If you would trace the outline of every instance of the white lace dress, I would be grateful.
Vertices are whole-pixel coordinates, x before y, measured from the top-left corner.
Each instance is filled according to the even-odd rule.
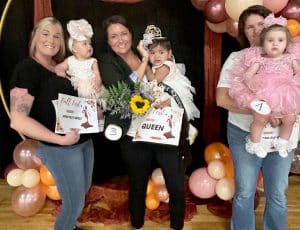
[[[98,99],[100,94],[93,88],[94,80],[95,75],[94,74],[92,68],[93,63],[97,62],[98,61],[94,58],[90,58],[86,60],[79,60],[74,57],[75,56],[71,56],[66,60],[68,60],[68,64],[69,68],[67,72],[67,73],[71,78],[71,82],[73,86],[78,92],[78,96],[80,97],[89,98],[93,98]]]

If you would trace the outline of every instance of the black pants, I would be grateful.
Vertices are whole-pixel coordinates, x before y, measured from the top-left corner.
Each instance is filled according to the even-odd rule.
[[[176,230],[182,230],[184,223],[184,209],[185,205],[184,196],[184,182],[185,172],[183,159],[179,153],[179,148],[176,146],[138,142],[132,142],[132,138],[127,136],[122,139],[121,146],[122,155],[126,165],[129,177],[129,209],[131,216],[131,223],[133,227],[140,228],[144,225],[145,205],[146,192],[148,180],[152,169],[151,164],[155,158],[163,173],[169,195],[170,227]]]

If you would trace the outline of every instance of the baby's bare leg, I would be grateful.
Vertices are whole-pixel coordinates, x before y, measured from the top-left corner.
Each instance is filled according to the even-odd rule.
[[[250,127],[250,138],[252,142],[257,143],[261,141],[261,134],[264,127],[268,122],[270,117],[269,115],[264,115],[254,112],[253,113],[253,121]]]
[[[294,115],[287,115],[282,118],[281,117],[282,124],[280,126],[280,130],[279,137],[286,140],[289,140],[290,136],[292,132],[293,126],[296,120],[296,116]]]

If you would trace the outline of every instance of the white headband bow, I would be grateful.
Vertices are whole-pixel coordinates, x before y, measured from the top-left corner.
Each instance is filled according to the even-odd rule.
[[[93,31],[92,27],[88,22],[88,21],[84,19],[81,19],[77,20],[71,20],[67,25],[67,29],[69,33],[71,38],[77,41],[84,41],[93,36]]]

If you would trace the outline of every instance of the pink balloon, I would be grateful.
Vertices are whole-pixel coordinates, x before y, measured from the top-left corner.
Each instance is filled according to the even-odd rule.
[[[42,190],[40,185],[38,185],[32,188],[25,188],[24,186],[20,186],[15,189],[12,193],[11,199],[11,203],[13,211],[17,214],[25,217],[32,216],[39,212],[43,207],[45,203],[46,197],[46,195]]]
[[[36,156],[37,146],[37,141],[31,139],[28,139],[24,140],[18,144],[16,146],[13,153],[13,158],[15,163],[19,168],[24,169],[39,169],[42,163],[40,159]]]
[[[263,0],[263,5],[274,13],[278,13],[280,11],[287,5],[288,1],[289,0]]]
[[[293,37],[293,42],[296,43],[300,43],[300,35]]]
[[[203,198],[203,199],[210,198],[216,195],[215,188],[217,182],[214,178],[210,177],[207,171],[207,168],[203,167],[204,168],[199,168],[192,172],[192,173],[189,178],[189,186],[190,190],[196,197]]]
[[[228,17],[228,16],[225,9],[225,0],[209,0],[205,6],[204,11],[204,16],[206,19],[208,21],[212,23],[219,23],[225,21]]]
[[[287,18],[288,19],[297,19],[295,20],[300,21],[300,0],[290,0],[284,8],[279,12],[282,16]]]
[[[204,10],[204,8],[206,4],[208,1],[209,0],[191,0],[192,5],[198,10],[200,11]]]
[[[154,190],[154,194],[158,200],[164,202],[168,200],[169,196],[169,194],[165,185],[157,185],[159,186],[155,186]]]

